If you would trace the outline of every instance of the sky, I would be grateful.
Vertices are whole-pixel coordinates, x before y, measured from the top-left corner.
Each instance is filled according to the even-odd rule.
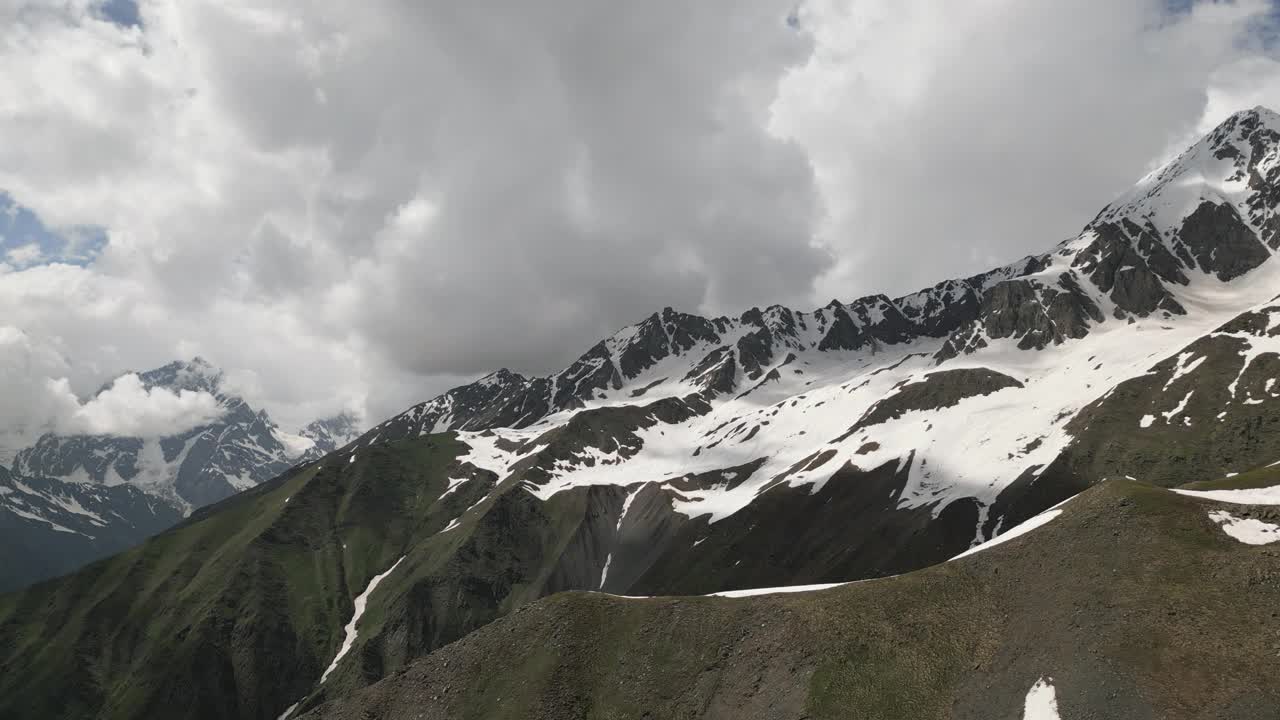
[[[114,376],[200,355],[226,370],[227,385],[288,428],[346,409],[375,421],[500,366],[540,374],[561,368],[600,338],[665,306],[707,314],[733,314],[776,302],[803,309],[873,293],[901,294],[1046,250],[1078,232],[1111,198],[1236,109],[1280,105],[1276,7],[1264,0],[969,0],[654,0],[650,2],[475,0],[460,3],[229,0],[0,0],[0,427],[0,446],[22,444],[44,430],[145,434],[208,419],[208,399],[147,391],[126,379],[106,399],[89,396]]]

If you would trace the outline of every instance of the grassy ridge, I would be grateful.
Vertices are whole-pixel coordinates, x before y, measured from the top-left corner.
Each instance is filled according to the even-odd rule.
[[[1274,547],[1248,547],[1223,534],[1206,516],[1210,504],[1143,484],[1123,481],[1102,484],[1067,505],[1061,517],[1031,533],[976,555],[893,578],[857,583],[821,592],[735,599],[706,597],[634,599],[591,593],[559,594],[524,607],[354,695],[316,708],[308,717],[322,720],[429,718],[877,718],[1017,718],[1028,689],[1041,677],[1052,677],[1063,717],[1190,718],[1273,718],[1280,696],[1274,677],[1280,668],[1273,634],[1266,633],[1280,598],[1280,555]]]

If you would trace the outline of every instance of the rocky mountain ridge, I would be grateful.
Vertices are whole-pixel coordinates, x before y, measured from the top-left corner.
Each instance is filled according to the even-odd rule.
[[[1063,423],[1109,389],[1243,313],[1263,312],[1280,288],[1271,258],[1280,242],[1274,220],[1280,165],[1280,117],[1263,107],[1238,113],[1101,212],[1079,235],[1048,253],[968,278],[951,281],[899,298],[875,295],[802,313],[778,306],[730,317],[706,318],[665,309],[595,345],[567,368],[549,377],[528,378],[504,369],[424,403],[371,429],[354,446],[450,430],[496,433],[484,453],[506,458],[488,467],[499,472],[530,453],[537,459],[526,475],[542,496],[578,482],[604,483],[671,482],[684,474],[722,471],[771,458],[715,517],[740,508],[776,481],[819,487],[844,465],[867,469],[888,463],[906,464],[911,477],[901,503],[936,506],[971,496],[988,509],[1000,491],[1027,474],[1044,470],[1076,437]],[[974,433],[968,419],[976,405],[1012,404],[1019,395],[1040,412],[1016,434]],[[901,403],[901,392],[922,393],[915,383],[927,383],[917,411],[952,409],[962,442],[937,437],[938,416],[906,428],[910,412],[874,420],[874,405]],[[1004,375],[1022,392],[981,392],[1001,400],[964,402],[958,375],[937,374],[948,367]],[[623,427],[570,448],[557,441],[590,418],[615,418]],[[711,506],[706,496],[689,506],[689,492],[672,489],[673,503],[692,515]],[[645,445],[661,444],[663,462],[646,463]],[[971,451],[975,445],[993,446],[991,457]],[[687,457],[679,463],[664,462],[677,450]],[[1228,473],[1229,466],[1201,470]]]

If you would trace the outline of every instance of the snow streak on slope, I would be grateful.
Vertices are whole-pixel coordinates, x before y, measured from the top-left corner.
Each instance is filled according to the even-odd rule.
[[[729,591],[714,593],[709,596],[715,597],[738,598],[775,594],[785,594],[818,591],[847,585],[852,583],[829,583],[825,584],[819,584],[796,586],[787,586],[767,588],[759,588]]]
[[[990,549],[1029,532],[1047,524],[1062,514],[1063,510],[1060,504],[1009,529],[1002,532],[995,537],[956,556],[952,560],[958,559]]]
[[[1250,505],[1280,505],[1280,485],[1270,487],[1251,489],[1199,491],[1175,489],[1176,493],[1192,497],[1197,497],[1227,503]]]
[[[366,608],[369,597],[380,582],[392,573],[405,558],[401,557],[386,571],[373,577],[366,588],[354,601],[354,611],[351,619],[344,629],[344,639],[341,647],[331,663],[323,673],[319,682],[323,684],[327,678],[337,667],[342,658],[349,652],[357,636],[357,624]]]

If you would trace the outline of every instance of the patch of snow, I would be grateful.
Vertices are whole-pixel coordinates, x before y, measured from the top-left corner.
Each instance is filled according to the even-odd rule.
[[[1199,491],[1179,489],[1174,489],[1173,492],[1183,495],[1236,504],[1255,505],[1280,505],[1280,485],[1263,488],[1230,490],[1221,490]]]
[[[1177,365],[1174,372],[1164,386],[1162,392],[1167,391],[1173,383],[1183,376],[1193,372],[1197,368],[1208,358],[1206,354],[1191,360],[1193,353],[1189,352],[1185,352],[1178,356]]]
[[[81,535],[88,538],[93,539],[93,537],[84,533],[73,530],[46,518],[9,505],[6,509],[16,515],[29,520],[45,523],[51,526],[52,529],[58,532]]]
[[[1023,720],[1060,720],[1055,688],[1052,683],[1052,678],[1041,677],[1031,688],[1025,697]]]
[[[463,477],[461,478],[451,478],[447,480],[449,484],[437,499],[437,502],[453,492],[472,479],[468,477]]]
[[[1222,527],[1224,532],[1243,543],[1253,545],[1264,545],[1280,541],[1280,526],[1249,518],[1238,518],[1226,511],[1217,510],[1209,512],[1209,518]]]
[[[101,516],[84,508],[74,496],[51,495],[47,498],[52,502],[68,512],[84,516],[100,525],[106,524]]]
[[[1057,505],[1011,528],[1003,533],[952,558],[953,561],[991,548],[1027,533],[1048,523],[1060,515],[1063,511],[1062,506],[1067,501],[1063,501]]]
[[[1140,420],[1139,424],[1140,428],[1147,428],[1151,427],[1155,420],[1155,416],[1149,414],[1143,416]]]
[[[1194,390],[1190,390],[1175,408],[1167,412],[1161,413],[1166,423],[1169,423],[1172,418],[1180,414],[1185,410],[1190,398],[1194,394]]]
[[[708,597],[715,597],[738,598],[764,595],[809,592],[818,591],[851,584],[849,581],[840,583],[835,583],[789,586],[749,589],[726,591],[709,594]]]
[[[603,588],[607,578],[609,568],[611,564],[612,556],[612,552],[610,552],[606,558],[602,571],[598,587],[602,589]]]

